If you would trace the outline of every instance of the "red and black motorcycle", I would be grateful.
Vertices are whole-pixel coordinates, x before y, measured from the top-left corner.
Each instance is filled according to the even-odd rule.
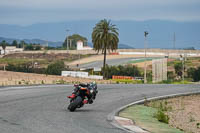
[[[92,83],[88,84],[75,84],[74,86],[75,88],[71,96],[68,96],[69,100],[70,98],[70,103],[68,107],[69,111],[73,112],[74,110],[75,112],[76,108],[80,108],[84,106],[84,104],[92,104],[94,99],[95,99],[97,92],[98,92],[96,83]]]

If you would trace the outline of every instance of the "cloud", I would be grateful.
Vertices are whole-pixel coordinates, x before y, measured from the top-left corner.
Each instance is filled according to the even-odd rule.
[[[92,0],[34,0],[1,0],[0,7],[0,13],[1,23],[14,23],[23,25],[25,24],[29,24],[41,22],[55,22],[73,20],[83,20],[81,19],[88,20],[86,19],[94,20],[98,19],[107,18],[115,20],[145,20],[154,19],[182,21],[200,21],[200,16],[199,14],[200,10],[199,5],[200,7],[200,1],[198,0],[153,0]]]

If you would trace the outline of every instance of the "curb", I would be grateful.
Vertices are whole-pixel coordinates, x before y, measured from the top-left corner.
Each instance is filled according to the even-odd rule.
[[[139,127],[135,125],[133,121],[129,119],[121,117],[118,116],[120,112],[131,106],[138,104],[142,104],[146,101],[154,100],[158,100],[171,98],[179,96],[185,96],[197,94],[200,94],[200,91],[197,91],[195,92],[179,93],[175,94],[159,96],[155,97],[147,98],[148,99],[139,100],[135,102],[128,104],[119,108],[115,110],[109,114],[108,113],[107,120],[107,121],[111,123],[111,125],[112,125],[122,130],[126,131],[130,133],[149,133],[148,131]]]

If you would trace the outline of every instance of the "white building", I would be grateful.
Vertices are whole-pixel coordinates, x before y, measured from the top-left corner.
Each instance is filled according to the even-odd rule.
[[[83,41],[79,40],[78,42],[77,40],[77,50],[91,50],[94,49],[88,46],[84,46],[83,44]]]
[[[16,46],[6,46],[5,52],[6,54],[18,52],[22,52],[23,50],[23,48],[16,48]],[[0,55],[3,55],[4,53],[4,51],[1,45],[0,48]]]

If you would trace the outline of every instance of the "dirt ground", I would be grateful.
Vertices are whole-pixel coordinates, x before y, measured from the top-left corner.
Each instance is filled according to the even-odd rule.
[[[42,84],[71,84],[78,83],[82,82],[83,83],[95,81],[99,84],[101,83],[102,84],[110,83],[113,81],[103,80],[97,80],[81,78],[69,77],[58,76],[48,75],[39,74],[27,73],[16,72],[4,71],[0,71],[0,86],[15,85],[25,85]]]
[[[198,95],[194,95],[177,97],[164,100],[165,104],[167,101],[167,107],[170,108],[167,112],[167,114],[169,117],[169,125],[171,126],[179,129],[182,130],[187,133],[200,133],[200,98],[200,94]]]
[[[40,59],[55,60],[64,59],[69,61],[78,59],[82,57],[81,55],[79,58],[79,55],[77,55],[66,53],[15,53],[13,54],[9,54],[4,56],[3,58],[7,58],[22,59]]]

